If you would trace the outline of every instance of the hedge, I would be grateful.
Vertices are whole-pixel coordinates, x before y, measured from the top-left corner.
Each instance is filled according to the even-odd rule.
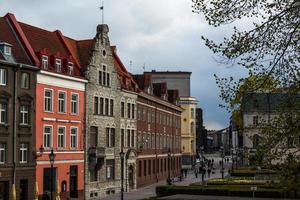
[[[227,196],[233,196],[252,197],[253,193],[250,189],[251,186],[231,186],[233,185],[227,186],[222,186],[218,185],[220,186],[160,186],[156,187],[156,193],[158,197],[167,196],[178,194],[199,195],[206,195]],[[283,195],[283,191],[280,189],[274,189],[258,187],[256,192],[255,193],[255,197],[281,198]]]

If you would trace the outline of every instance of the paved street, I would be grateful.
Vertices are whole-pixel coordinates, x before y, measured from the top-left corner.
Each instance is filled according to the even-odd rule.
[[[235,197],[229,196],[231,197],[221,196],[213,196],[203,195],[205,196],[197,195],[172,195],[174,196],[163,197],[158,199],[165,200],[253,200],[253,198],[251,197]],[[275,200],[272,198],[255,198],[255,200]],[[287,200],[286,198],[285,200]]]
[[[124,199],[127,200],[137,200],[156,196],[155,189],[157,186],[162,185],[166,185],[166,180],[164,180],[157,183],[141,188],[138,189],[134,191],[126,193],[124,193]],[[195,178],[195,174],[191,171],[189,171],[187,178],[183,179],[181,182],[177,181],[176,181],[172,184],[176,185],[180,185],[182,186],[186,185],[190,185],[192,183],[201,183],[201,175],[198,175],[198,178]],[[213,158],[215,163],[214,167],[216,167],[215,174],[210,175],[210,178],[221,178],[220,168],[219,163],[220,158],[215,155],[212,156],[206,155],[206,158],[210,159]],[[102,199],[106,200],[119,200],[120,198],[120,194],[114,194],[116,195],[111,195],[105,198]],[[226,176],[228,171],[228,168],[230,168],[231,164],[225,164],[224,167],[225,167],[225,171],[224,175]],[[205,180],[209,179],[206,175]]]

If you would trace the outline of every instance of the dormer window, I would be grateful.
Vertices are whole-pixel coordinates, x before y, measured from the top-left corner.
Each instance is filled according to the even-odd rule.
[[[42,56],[42,68],[47,70],[48,68],[48,56]]]
[[[10,56],[11,54],[11,46],[4,46],[4,54]]]
[[[73,75],[74,71],[73,63],[72,62],[68,62],[68,71],[69,75]]]
[[[56,72],[61,72],[61,59],[55,59],[55,64]]]

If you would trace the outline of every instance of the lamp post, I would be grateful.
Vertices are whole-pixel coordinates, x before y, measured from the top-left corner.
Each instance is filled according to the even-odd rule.
[[[223,162],[224,154],[224,150],[223,146],[220,147],[221,155],[221,159],[222,157],[221,164],[221,169],[222,179],[224,179],[224,169],[223,165],[224,167]]]
[[[49,153],[49,158],[51,166],[51,171],[50,186],[50,195],[51,195],[50,199],[53,200],[53,169],[54,169],[53,167],[55,159],[56,154],[55,156],[54,152],[52,147],[50,154]]]
[[[170,166],[171,152],[170,148],[169,148],[167,153],[168,157],[168,169],[169,167],[168,171],[168,175],[167,184],[170,185],[171,185],[170,170]]]
[[[123,184],[124,180],[124,158],[125,154],[123,150],[123,148],[122,148],[120,153],[118,154],[120,154],[121,162],[121,200],[125,199],[124,198],[124,182]]]

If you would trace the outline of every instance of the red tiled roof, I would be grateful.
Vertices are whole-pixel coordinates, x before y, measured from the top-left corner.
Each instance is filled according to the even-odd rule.
[[[12,54],[15,59],[15,61],[20,63],[27,64],[32,64],[32,63],[25,51],[23,49],[21,45],[18,41],[12,29],[9,25],[8,23],[10,23],[4,18],[6,17],[0,17],[0,41],[2,41],[8,43],[12,45]],[[0,58],[3,59],[4,59],[4,57]]]
[[[82,66],[88,66],[90,59],[91,55],[92,47],[94,41],[91,39],[87,40],[83,40],[77,41],[77,44],[79,52],[79,59],[81,63]]]

